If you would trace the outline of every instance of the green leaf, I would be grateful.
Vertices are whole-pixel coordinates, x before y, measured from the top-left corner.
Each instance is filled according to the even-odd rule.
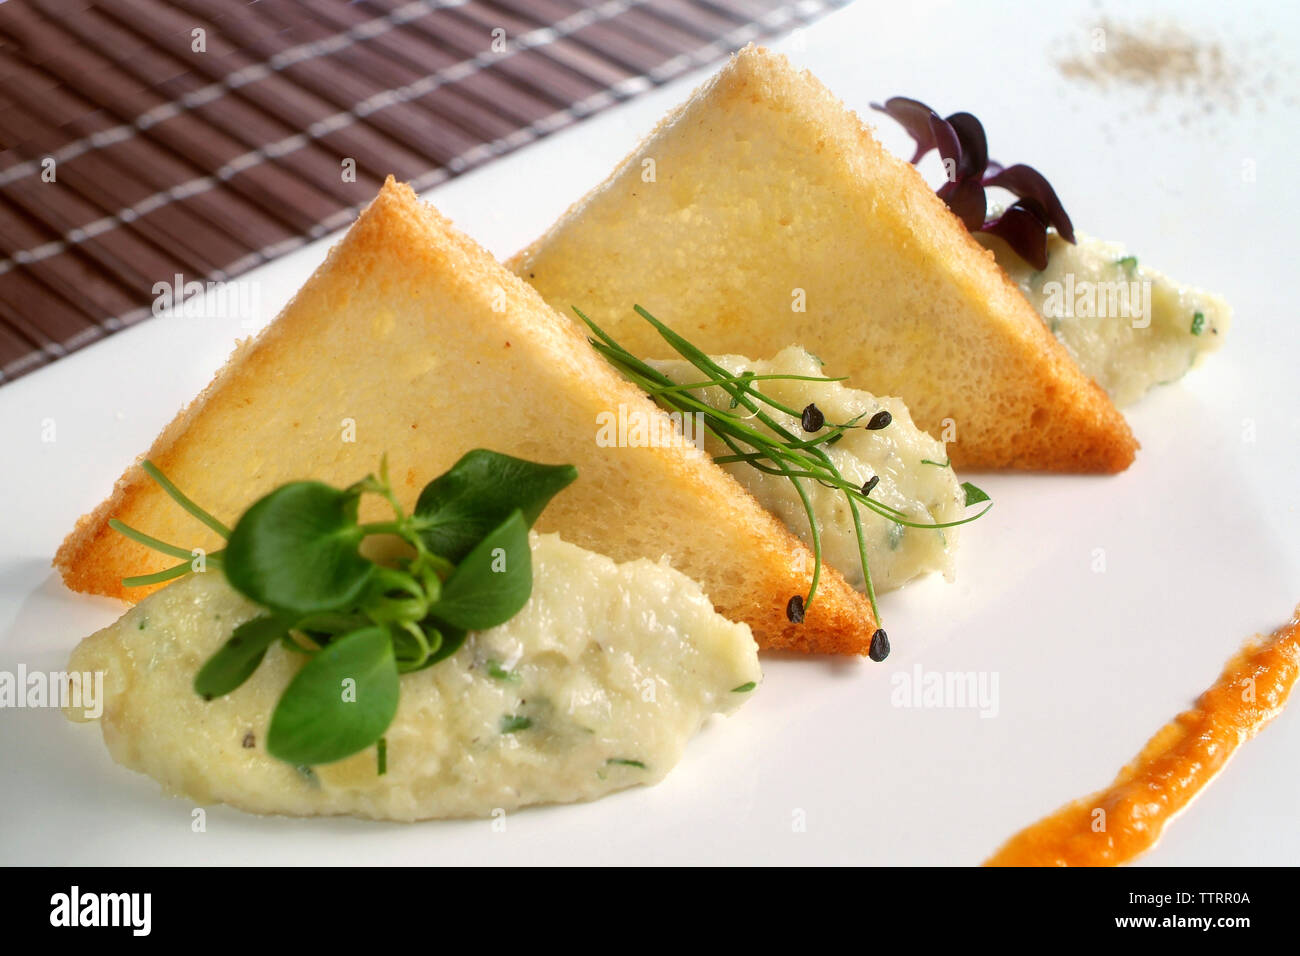
[[[375,623],[358,611],[348,611],[346,612],[328,612],[301,618],[295,622],[294,629],[304,633],[321,644],[326,643],[331,635],[346,633]]]
[[[531,527],[553,496],[577,478],[577,470],[571,465],[544,465],[481,449],[467,452],[450,470],[427,485],[418,499],[414,513],[421,523],[419,534],[430,551],[458,563],[491,531],[517,510],[522,510],[527,527]]]
[[[399,678],[391,638],[386,628],[370,627],[337,638],[313,656],[288,685],[274,711],[267,737],[267,749],[273,756],[296,765],[316,765],[338,761],[371,746],[383,735],[396,714],[399,695]]]
[[[963,482],[961,486],[965,494],[965,504],[967,507],[982,502],[991,500],[989,495],[976,486],[969,482]]]
[[[732,693],[748,693],[753,691],[757,687],[756,682],[750,681],[732,689]]]
[[[270,645],[288,634],[288,627],[281,621],[270,615],[261,615],[239,625],[220,649],[208,659],[195,678],[194,689],[201,696],[208,700],[230,693],[239,687],[255,672]]]
[[[346,609],[356,604],[377,566],[359,553],[358,546],[363,536],[356,519],[360,491],[341,491],[320,482],[287,483],[259,500],[248,509],[233,529],[225,552],[224,571],[232,586],[248,598],[291,619]]]
[[[483,630],[508,621],[526,604],[532,589],[532,573],[527,524],[522,510],[515,510],[509,517],[482,539],[443,583],[441,597],[429,612],[438,620],[468,630]]]

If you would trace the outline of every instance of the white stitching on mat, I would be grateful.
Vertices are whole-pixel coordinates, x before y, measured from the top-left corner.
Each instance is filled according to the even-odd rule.
[[[15,252],[11,258],[0,260],[0,276],[18,266],[59,255],[68,248],[180,199],[207,191],[271,157],[282,156],[385,108],[423,96],[448,83],[458,81],[479,72],[500,57],[490,50],[402,87],[377,93],[361,101],[350,110],[339,112],[314,123],[307,130],[235,157],[212,174],[195,178],[154,194],[129,207],[70,231],[63,237],[26,250]],[[527,49],[547,43],[598,22],[614,18],[651,0],[612,0],[600,6],[585,9],[568,17],[551,27],[541,28],[519,36],[512,42],[515,49]],[[319,224],[308,231],[307,238],[317,238],[324,234]],[[519,143],[535,138],[535,133]],[[509,136],[519,136],[522,131],[517,131]]]
[[[49,156],[23,162],[0,172],[0,188],[39,171],[45,159],[52,158],[59,164],[89,152],[127,140],[157,124],[167,121],[184,112],[212,102],[229,92],[311,59],[333,54],[351,46],[356,42],[373,38],[435,11],[464,5],[470,0],[419,0],[398,8],[385,16],[366,21],[348,30],[330,37],[285,49],[262,63],[253,64],[231,73],[219,81],[186,93],[177,100],[164,103],[141,114],[132,121],[102,130],[61,147]]]

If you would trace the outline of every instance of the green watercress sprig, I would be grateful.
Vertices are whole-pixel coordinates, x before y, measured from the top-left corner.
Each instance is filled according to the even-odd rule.
[[[397,712],[401,675],[427,668],[455,653],[470,631],[491,628],[511,619],[528,601],[533,583],[528,531],[551,499],[578,476],[571,465],[543,465],[480,449],[467,453],[449,471],[428,483],[407,515],[391,486],[385,458],[378,472],[342,489],[317,481],[297,481],[280,486],[252,504],[231,529],[189,499],[149,461],[142,467],[180,507],[227,539],[226,547],[207,556],[212,567],[221,569],[233,588],[265,611],[240,625],[195,676],[194,690],[208,700],[233,692],[255,673],[271,645],[278,643],[309,658],[280,696],[266,736],[268,753],[298,767],[334,762],[378,744],[380,773],[387,763],[383,735]],[[109,523],[123,535],[171,557],[190,558],[195,552],[156,539],[114,519]],[[358,518],[361,499],[369,493],[384,498],[393,510],[393,520],[361,524]],[[379,534],[399,538],[402,554],[382,562],[363,554],[362,543]],[[198,562],[189,561],[158,573],[123,580],[128,586],[172,580],[197,570]]]

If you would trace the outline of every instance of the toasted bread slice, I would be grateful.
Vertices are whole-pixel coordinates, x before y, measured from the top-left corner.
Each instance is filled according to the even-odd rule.
[[[791,344],[803,345],[860,388],[904,398],[917,424],[950,443],[952,461],[964,467],[1116,472],[1131,464],[1137,445],[1124,419],[1099,387],[1080,371],[1023,296],[912,167],[882,149],[865,125],[809,73],[794,71],[785,58],[750,45],[663,122],[609,177],[567,212],[546,234],[507,263],[561,313],[578,306],[635,353],[657,358],[673,357],[656,332],[631,311],[639,303],[710,354],[773,355]]]
[[[535,460],[577,465],[580,478],[549,505],[538,526],[617,560],[668,556],[673,566],[699,581],[722,614],[750,625],[760,647],[865,654],[875,627],[869,604],[834,571],[824,567],[817,596],[802,625],[786,620],[788,598],[806,591],[814,563],[810,552],[702,451],[685,441],[668,447],[600,447],[597,416],[623,407],[670,428],[667,416],[593,351],[577,329],[449,222],[392,179],[281,315],[253,341],[242,344],[208,388],[164,430],[146,456],[192,498],[224,521],[233,522],[258,496],[289,480],[311,478],[346,485],[373,471],[387,452],[393,484],[408,508],[422,487],[471,448],[482,447]],[[78,523],[54,561],[72,589],[138,600],[149,588],[123,589],[122,577],[150,573],[174,563],[115,533],[106,523],[112,517],[178,546],[216,549],[221,539],[173,503],[135,464],[119,480],[111,497]]]

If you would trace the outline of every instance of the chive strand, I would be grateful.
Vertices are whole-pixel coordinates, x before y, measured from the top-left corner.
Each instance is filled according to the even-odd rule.
[[[153,574],[129,577],[123,578],[121,583],[125,587],[139,587],[162,583],[184,576],[192,571],[192,566],[190,562],[183,563]]]
[[[141,467],[164,491],[168,496],[185,510],[227,540],[231,533],[230,529],[183,493],[148,459],[141,461]]]
[[[814,558],[814,566],[808,592],[804,599],[803,607],[805,612],[811,607],[819,584],[822,561],[822,552],[820,535],[815,512],[808,497],[799,480],[791,475],[789,469],[777,459],[773,459],[782,470],[782,474],[789,480],[795,489],[802,503],[809,522]],[[734,450],[736,446],[730,437],[723,436],[723,441]]]
[[[877,605],[876,596],[868,560],[860,513],[857,504],[852,497],[848,498],[855,529],[855,533],[859,549],[860,561],[864,576],[865,589],[878,628],[881,623],[881,616]]]
[[[727,380],[734,383],[739,383],[757,381],[800,381],[822,383],[834,383],[846,381],[846,377],[832,378],[786,374],[749,375],[726,375]],[[720,384],[719,380],[707,380],[698,382],[659,387],[652,390],[657,393],[665,393],[681,391],[691,391]]]
[[[116,518],[111,518],[108,523],[111,528],[126,537],[155,551],[171,556],[188,560],[194,556],[192,551],[168,543],[135,529]]]

